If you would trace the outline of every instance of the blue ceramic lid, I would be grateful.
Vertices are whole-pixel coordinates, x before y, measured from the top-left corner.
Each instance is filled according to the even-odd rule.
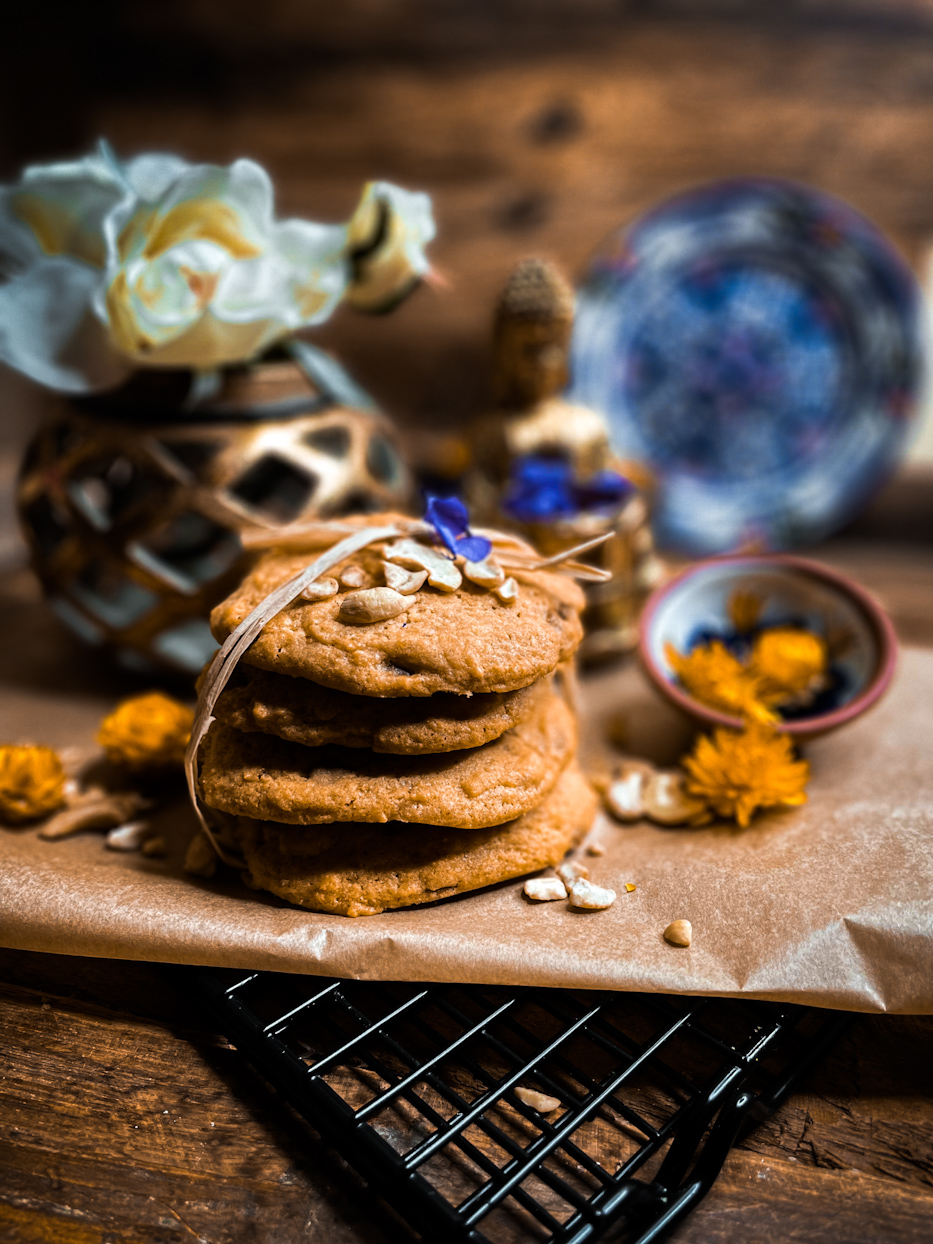
[[[777,550],[817,541],[855,515],[894,466],[902,452],[920,386],[920,294],[912,274],[892,246],[864,217],[842,202],[804,185],[756,178],[713,183],[666,202],[614,236],[595,256],[580,288],[574,333],[572,399],[607,413],[616,450],[651,466],[660,481],[654,525],[660,545],[702,555],[749,545]]]

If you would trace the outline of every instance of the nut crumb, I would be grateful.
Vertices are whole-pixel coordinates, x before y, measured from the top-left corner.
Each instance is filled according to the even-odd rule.
[[[347,588],[362,588],[368,583],[368,577],[361,567],[352,565],[345,568],[339,577],[340,584]]]
[[[526,897],[535,901],[549,901],[567,898],[567,890],[562,880],[556,876],[552,878],[534,878],[527,880],[524,884],[523,891]]]
[[[150,827],[148,822],[144,820],[137,820],[120,825],[112,829],[107,833],[105,841],[108,848],[121,851],[132,852],[140,850],[144,841],[150,834]]]
[[[606,849],[603,844],[597,842],[586,845],[586,853],[590,856],[604,856]]]
[[[636,891],[636,884],[628,882],[630,883],[625,883],[625,890],[629,893]]]
[[[570,888],[569,895],[571,904],[575,907],[588,910],[600,910],[608,908],[615,902],[616,894],[614,890],[601,887],[584,878],[578,878]]]
[[[568,861],[561,862],[555,869],[556,874],[569,890],[578,879],[589,877],[589,869],[584,865],[576,861]]]
[[[606,802],[609,810],[615,818],[625,823],[637,821],[645,815],[645,799],[649,782],[654,773],[653,767],[644,762],[634,761],[622,765],[611,782],[606,793]]]
[[[143,842],[141,848],[143,856],[152,857],[165,857],[167,850],[165,839],[157,835],[146,838]]]
[[[706,806],[702,801],[693,798],[686,793],[684,786],[684,774],[677,772],[658,771],[649,780],[645,788],[644,801],[645,814],[656,823],[670,826],[688,823],[695,824],[709,818]]]
[[[678,919],[668,925],[663,934],[665,940],[672,945],[680,947],[690,947],[692,939],[692,926],[689,920]]]
[[[338,593],[338,581],[330,577],[316,580],[306,586],[301,593],[301,597],[310,601],[328,599]]]
[[[517,1087],[514,1091],[517,1098],[525,1104],[541,1113],[550,1113],[561,1107],[562,1103],[560,1099],[546,1094],[537,1090],[529,1089],[522,1087]]]

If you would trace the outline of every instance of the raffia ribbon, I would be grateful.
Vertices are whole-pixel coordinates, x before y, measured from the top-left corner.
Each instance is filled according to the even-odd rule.
[[[197,760],[199,747],[214,720],[213,709],[244,653],[268,623],[300,596],[304,589],[355,552],[375,543],[401,536],[435,535],[432,526],[417,520],[402,520],[390,526],[356,528],[346,523],[317,523],[281,529],[276,533],[258,532],[243,535],[243,545],[249,549],[330,546],[301,572],[268,594],[225,640],[211,662],[202,683],[185,758],[185,775],[192,804],[202,829],[222,862],[242,869],[242,861],[232,858],[218,841],[209,824],[197,787]],[[610,532],[542,560],[526,542],[501,532],[473,528],[474,533],[483,535],[502,550],[495,557],[504,570],[532,571],[555,568],[574,577],[602,581],[610,577],[609,572],[579,562],[575,559],[612,536]],[[345,532],[344,538],[332,544],[333,538]]]

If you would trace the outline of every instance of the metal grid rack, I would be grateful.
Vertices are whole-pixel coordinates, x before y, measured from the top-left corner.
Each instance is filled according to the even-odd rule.
[[[772,1112],[852,1020],[849,1015],[772,1003],[546,989],[380,983],[187,968],[191,989],[204,999],[220,1029],[261,1074],[400,1217],[414,1239],[477,1244],[579,1244],[600,1239],[639,1244],[663,1239],[709,1190],[743,1124]],[[523,1086],[560,1099],[560,1107],[545,1115],[525,1104],[514,1091]]]

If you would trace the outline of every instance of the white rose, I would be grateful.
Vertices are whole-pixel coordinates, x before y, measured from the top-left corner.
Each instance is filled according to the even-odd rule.
[[[147,155],[121,166],[103,145],[100,153],[81,162],[27,170],[19,186],[0,191],[0,253],[8,280],[0,288],[0,358],[44,384],[67,391],[91,390],[117,383],[132,366],[170,366],[206,369],[249,359],[294,330],[326,320],[345,293],[359,309],[380,310],[403,297],[428,267],[422,246],[434,235],[429,199],[383,183],[369,184],[350,225],[323,225],[299,220],[275,221],[271,180],[257,164],[241,159],[228,168],[189,164],[173,156]]]

